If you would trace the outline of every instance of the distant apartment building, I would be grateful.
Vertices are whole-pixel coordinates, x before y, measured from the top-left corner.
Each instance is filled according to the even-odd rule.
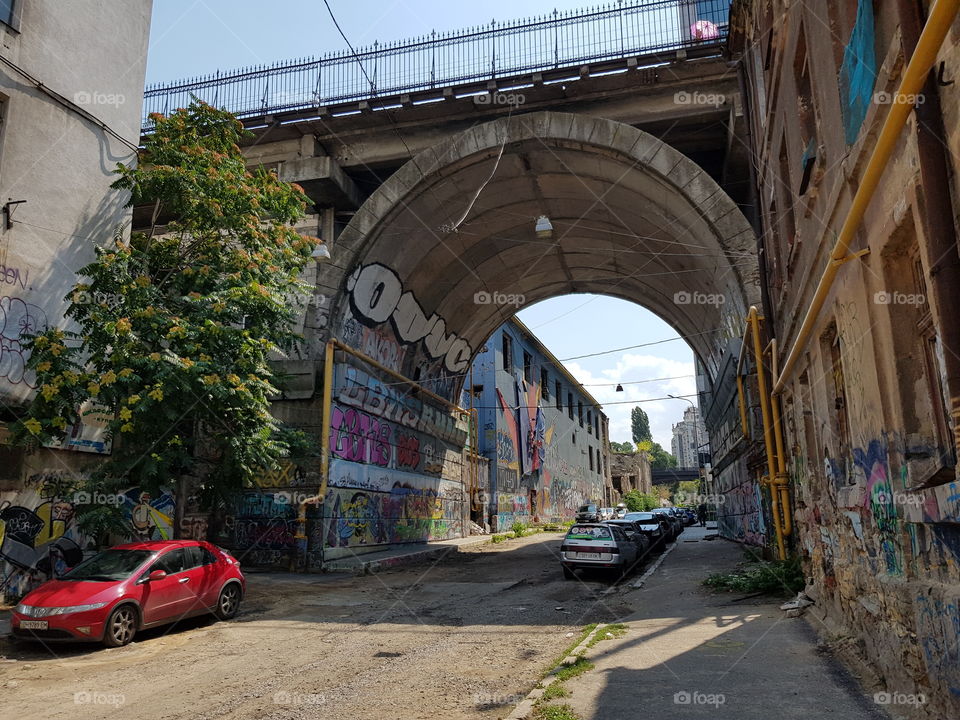
[[[117,162],[134,163],[140,136],[140,118],[152,3],[43,0],[3,0],[0,4],[0,305],[0,519],[7,527],[0,551],[7,592],[18,589],[18,571],[35,565],[54,543],[69,544],[75,532],[69,489],[77,473],[110,449],[94,419],[73,428],[62,446],[27,454],[9,444],[7,425],[33,397],[36,377],[26,367],[28,353],[23,344],[31,333],[53,326],[65,327],[66,297],[76,281],[76,271],[94,258],[94,246],[112,242],[116,232],[126,233],[130,215],[126,194],[109,188]]]
[[[474,361],[462,404],[477,411],[479,454],[490,460],[488,493],[483,511],[474,515],[474,521],[488,523],[494,531],[508,529],[515,522],[529,523],[571,519],[579,505],[589,502],[602,503],[608,496],[604,489],[609,485],[608,422],[598,403],[523,323],[514,317],[495,331]]]
[[[691,406],[686,409],[682,420],[672,426],[672,432],[671,451],[677,460],[678,467],[693,469],[701,467],[699,453],[707,451],[708,438],[702,418],[697,407]]]

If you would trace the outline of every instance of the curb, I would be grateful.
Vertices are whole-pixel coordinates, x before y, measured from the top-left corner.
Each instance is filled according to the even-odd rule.
[[[632,588],[636,589],[641,588],[646,579],[660,567],[667,557],[678,545],[678,541],[675,540],[669,547],[667,547],[654,564],[647,569],[631,586]]]
[[[526,720],[534,708],[536,702],[556,679],[556,673],[563,668],[576,662],[579,655],[586,652],[588,643],[598,632],[607,627],[608,623],[598,623],[596,627],[567,655],[560,664],[553,668],[547,676],[524,698],[504,720]]]

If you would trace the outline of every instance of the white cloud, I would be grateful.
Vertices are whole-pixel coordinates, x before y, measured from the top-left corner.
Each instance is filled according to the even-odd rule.
[[[695,394],[694,362],[679,361],[654,355],[625,353],[617,358],[615,364],[605,367],[613,358],[595,360],[591,364],[601,369],[592,371],[575,361],[564,364],[567,368],[603,406],[603,410],[609,419],[610,440],[618,442],[632,441],[630,413],[639,404],[649,416],[652,438],[669,452],[672,438],[671,425],[681,420],[688,403],[684,400],[668,399],[669,394],[682,396]],[[653,378],[675,378],[668,380],[628,384]],[[616,382],[623,383],[623,392],[616,392]],[[638,402],[647,398],[667,398],[650,402]]]

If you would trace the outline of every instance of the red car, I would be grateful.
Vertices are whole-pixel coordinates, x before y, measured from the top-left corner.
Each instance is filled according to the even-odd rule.
[[[50,580],[26,595],[13,611],[11,625],[15,637],[40,640],[99,640],[109,647],[118,647],[130,642],[138,630],[170,623],[192,616],[211,613],[224,620],[235,617],[245,590],[245,581],[237,560],[224,550],[207,542],[176,540],[129,543],[106,550],[81,563],[56,580]]]

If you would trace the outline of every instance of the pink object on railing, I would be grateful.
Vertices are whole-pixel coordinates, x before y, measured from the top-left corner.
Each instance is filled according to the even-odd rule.
[[[718,26],[712,22],[707,20],[698,20],[690,26],[691,35],[694,39],[703,40],[714,39],[718,38],[720,34]]]

